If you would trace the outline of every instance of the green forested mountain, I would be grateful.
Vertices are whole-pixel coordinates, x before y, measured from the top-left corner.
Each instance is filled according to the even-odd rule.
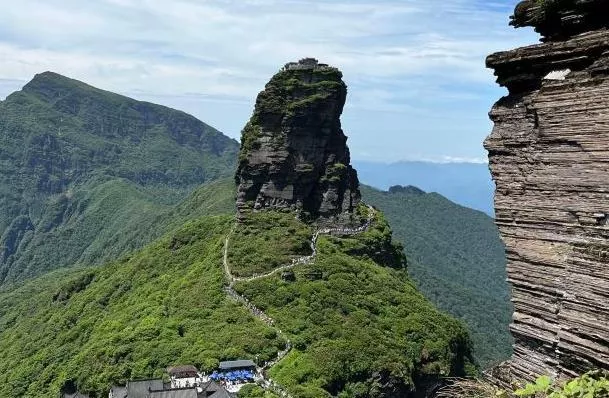
[[[230,215],[198,217],[139,251],[105,266],[54,271],[18,287],[5,287],[0,295],[0,396],[54,397],[66,380],[75,381],[81,391],[104,397],[111,384],[131,378],[160,375],[166,366],[181,363],[192,363],[204,370],[212,370],[220,360],[248,357],[262,362],[270,359],[287,344],[276,331],[253,316],[223,290],[222,252],[225,237],[230,233],[234,220],[232,209]],[[419,389],[443,375],[462,375],[469,369],[470,347],[465,327],[450,317],[439,312],[417,291],[399,262],[390,267],[372,260],[381,253],[395,253],[389,228],[379,213],[369,231],[348,238],[320,237],[315,263],[294,268],[295,282],[284,281],[279,274],[258,280],[239,282],[235,288],[276,320],[277,327],[292,341],[293,347],[288,356],[271,371],[272,376],[297,397],[360,397],[405,396],[417,385]],[[269,212],[242,225],[251,234],[272,243],[278,235],[290,234],[291,229],[306,230],[306,225],[294,225],[294,214]],[[223,210],[217,199],[233,191],[223,183],[208,185],[177,208],[178,213],[200,208]],[[228,249],[237,251],[251,243],[246,240],[234,239]],[[265,249],[269,257],[287,255],[269,243]],[[311,271],[320,272],[319,277],[310,279]]]
[[[211,127],[180,111],[123,97],[50,72],[38,75],[20,91],[12,94],[0,103],[0,283],[20,280],[46,271],[79,263],[94,264],[107,261],[150,240],[147,226],[202,183],[233,173],[239,144]],[[133,232],[139,228],[138,237],[124,235]]]
[[[440,308],[461,319],[468,325],[474,342],[475,356],[483,367],[508,358],[511,352],[511,337],[508,330],[511,314],[509,290],[506,280],[504,248],[493,220],[485,214],[456,204],[436,193],[426,193],[415,187],[392,187],[387,193],[365,186],[361,188],[363,198],[383,211],[392,226],[396,239],[403,243],[408,261],[409,272],[419,289]]]
[[[220,360],[257,356],[260,362],[271,358],[286,345],[284,339],[233,301],[223,292],[222,244],[233,224],[235,188],[232,176],[237,157],[238,143],[182,112],[130,99],[49,72],[40,75],[0,104],[0,299],[0,396],[53,397],[65,380],[73,379],[81,389],[101,396],[112,382],[159,374],[167,364],[192,363],[207,371]],[[238,284],[234,287],[271,315],[294,344],[294,349],[270,374],[298,396],[381,396],[381,390],[401,395],[442,375],[458,375],[469,369],[470,345],[464,326],[434,308],[417,290],[404,269],[386,266],[399,257],[384,219],[380,214],[372,230],[350,238],[319,237],[316,263],[295,269],[296,282],[285,282],[280,275]],[[362,187],[363,199],[385,211],[398,239],[405,244],[411,274],[424,292],[443,309],[464,319],[472,330],[482,364],[505,356],[507,336],[503,320],[505,304],[496,293],[505,291],[496,255],[495,236],[480,213],[454,205],[438,195],[421,195],[416,189],[386,193]],[[245,228],[235,230],[228,257],[237,276],[263,272],[309,250],[310,227],[283,213],[269,213],[244,223]],[[460,227],[470,225],[468,234]],[[310,274],[322,276],[311,281]],[[22,284],[11,283],[36,278]]]

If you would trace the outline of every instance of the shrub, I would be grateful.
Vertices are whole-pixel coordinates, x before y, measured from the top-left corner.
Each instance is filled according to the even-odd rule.
[[[519,397],[552,398],[584,398],[609,397],[609,375],[607,372],[593,371],[559,385],[555,384],[549,376],[542,376],[536,379],[535,383],[529,383],[524,388],[516,390],[514,394]]]

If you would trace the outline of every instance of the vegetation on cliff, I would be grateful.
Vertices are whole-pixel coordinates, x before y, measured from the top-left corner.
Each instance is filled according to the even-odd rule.
[[[436,398],[503,398],[518,397],[541,398],[604,398],[609,396],[609,374],[605,371],[596,370],[588,372],[578,377],[564,381],[555,381],[545,375],[538,377],[533,383],[528,383],[521,388],[516,388],[510,391],[504,390],[485,381],[470,379],[455,380],[452,384],[447,386],[440,391]],[[520,383],[515,382],[516,385]]]
[[[108,261],[151,240],[154,236],[139,235],[134,240],[124,233],[136,229],[138,224],[155,223],[156,215],[165,213],[201,184],[232,173],[238,148],[237,143],[209,126],[180,111],[123,97],[47,71],[37,76],[20,91],[9,95],[0,107],[0,281],[18,281],[50,270],[75,264],[90,264]]]
[[[285,69],[274,75],[257,98],[254,113],[242,132],[241,139],[241,150],[239,156],[240,162],[245,162],[249,153],[256,148],[255,143],[264,122],[270,118],[290,119],[318,104],[323,104],[325,99],[345,91],[346,87],[342,80],[342,74],[337,68],[313,69]],[[289,119],[283,123],[289,124]]]
[[[511,318],[511,307],[509,301],[509,291],[506,281],[504,248],[493,219],[483,213],[458,205],[435,193],[426,193],[413,187],[394,187],[386,193],[366,186],[361,186],[362,196],[366,202],[373,204],[383,211],[394,231],[395,239],[403,243],[408,261],[408,272],[421,292],[440,308],[465,322],[470,330],[474,346],[474,355],[483,368],[510,357],[512,340],[507,327]]]
[[[258,95],[253,113],[242,132],[241,149],[235,178],[237,185],[237,208],[239,213],[251,210],[268,208],[298,210],[307,217],[314,219],[320,216],[330,218],[349,213],[355,209],[360,199],[357,176],[350,164],[350,154],[346,144],[347,138],[341,128],[340,117],[346,100],[347,88],[338,69],[322,64],[310,57],[288,64],[273,76]]]
[[[352,397],[407,396],[415,390],[424,391],[428,381],[437,381],[438,377],[464,375],[473,370],[469,337],[463,325],[449,316],[440,312],[418,292],[403,266],[401,247],[391,243],[391,230],[379,213],[371,228],[363,233],[343,238],[319,235],[315,263],[294,267],[295,281],[285,281],[277,274],[267,278],[238,282],[234,288],[274,319],[278,327],[291,338],[294,348],[286,358],[271,370],[271,375],[297,397],[322,397],[329,396]],[[379,259],[390,259],[391,267],[379,265]]]

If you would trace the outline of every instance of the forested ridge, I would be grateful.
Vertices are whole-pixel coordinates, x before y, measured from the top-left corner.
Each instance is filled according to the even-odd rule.
[[[458,205],[436,193],[427,193],[415,187],[394,186],[387,192],[364,186],[362,190],[363,198],[383,211],[390,222],[396,239],[403,244],[408,261],[408,270],[418,288],[440,308],[464,321],[472,334],[477,361],[484,367],[509,358],[511,351],[511,337],[508,330],[511,315],[510,294],[506,279],[504,247],[493,219],[481,212]]]
[[[180,111],[135,100],[102,90],[51,72],[46,72],[38,75],[21,90],[10,95],[0,105],[0,283],[19,281],[50,270],[77,264],[100,264],[150,241],[144,234],[134,237],[125,233],[155,220],[153,215],[169,211],[202,183],[233,174],[238,144],[211,127]]]
[[[209,372],[222,360],[249,357],[263,361],[271,359],[286,344],[276,334],[225,293],[221,258],[224,239],[230,233],[234,215],[200,217],[188,222],[143,249],[104,266],[51,272],[19,287],[5,288],[0,294],[0,395],[42,397],[54,395],[67,380],[74,380],[81,391],[103,397],[111,384],[134,378],[160,375],[165,367],[179,363],[191,363]],[[463,375],[472,370],[469,338],[463,325],[438,310],[417,291],[399,261],[391,267],[375,262],[370,254],[401,249],[391,243],[391,231],[380,214],[369,231],[348,238],[320,237],[316,262],[295,269],[296,282],[284,282],[279,275],[251,282],[239,282],[236,288],[277,320],[278,327],[290,336],[295,345],[288,358],[271,370],[273,376],[298,397],[347,396],[363,397],[378,396],[383,391],[405,394],[445,375]],[[261,240],[274,241],[281,228],[292,229],[293,214],[268,212],[253,219],[247,228]],[[197,207],[216,208],[208,202],[218,196],[204,193],[182,204],[181,209]],[[267,244],[268,256],[286,256]],[[233,250],[250,243],[243,240],[233,243]],[[223,184],[212,184],[208,189],[227,190]],[[318,278],[310,279],[311,270],[321,271]]]
[[[212,370],[220,360],[251,357],[267,360],[284,348],[285,341],[224,294],[220,242],[230,233],[235,209],[234,171],[238,145],[216,130],[179,111],[119,96],[55,74],[45,72],[0,104],[0,207],[3,211],[0,262],[0,352],[0,396],[53,396],[65,381],[74,380],[82,391],[102,397],[111,383],[139,377],[158,376],[168,364],[192,363],[204,370]],[[276,276],[234,286],[272,316],[295,344],[295,349],[270,373],[297,396],[379,396],[384,390],[403,395],[442,376],[473,372],[471,340],[464,326],[446,313],[463,318],[473,335],[476,359],[483,365],[505,357],[510,350],[503,323],[506,310],[501,259],[490,218],[414,188],[382,192],[363,186],[364,200],[382,210],[370,231],[352,237],[319,237],[316,262],[295,268],[293,283]],[[312,228],[288,213],[267,212],[243,221],[230,244],[229,258],[236,274],[248,275],[267,271],[309,251]],[[401,249],[392,239],[404,244],[409,269],[402,268]],[[437,310],[417,289],[445,312]]]

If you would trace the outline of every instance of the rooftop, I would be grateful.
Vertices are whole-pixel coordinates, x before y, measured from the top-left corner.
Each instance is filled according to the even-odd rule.
[[[198,398],[197,387],[189,387],[187,388],[170,389],[154,391],[150,391],[146,398]]]
[[[127,390],[125,386],[113,386],[111,389],[112,397],[115,398],[126,398],[127,396]]]
[[[171,376],[175,376],[182,377],[190,375],[197,376],[199,371],[198,370],[195,366],[191,365],[178,365],[180,366],[175,366],[167,368],[167,373]]]
[[[206,391],[208,397],[215,398],[231,398],[231,396],[226,389],[214,381],[210,381],[207,383],[202,385],[203,391]]]
[[[329,69],[337,69],[323,63],[319,63],[317,59],[313,58],[304,58],[296,62],[290,62],[286,64],[283,69],[284,70],[307,69],[317,70],[322,69],[320,70]]]
[[[226,361],[220,362],[219,367],[220,370],[226,370],[235,369],[256,367],[256,365],[253,361],[249,360],[236,360],[234,361]]]
[[[135,380],[127,382],[127,396],[130,398],[148,398],[149,391],[154,390],[158,391],[163,390],[164,386],[162,379],[146,379],[142,380]]]

